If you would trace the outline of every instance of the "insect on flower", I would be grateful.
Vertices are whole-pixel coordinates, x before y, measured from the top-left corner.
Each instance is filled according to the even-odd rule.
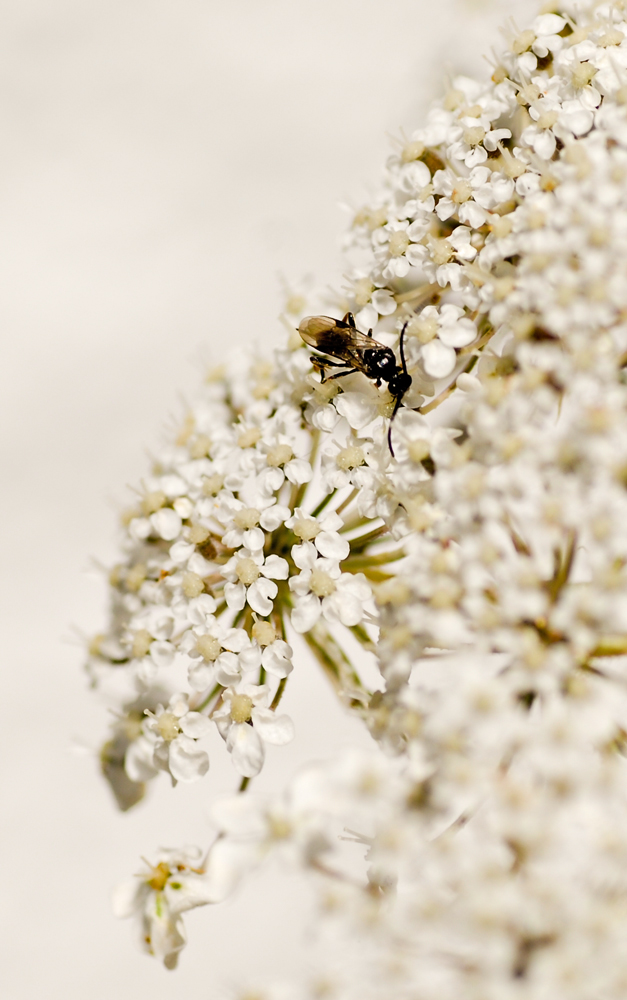
[[[311,356],[312,365],[321,375],[322,382],[343,377],[358,371],[374,381],[377,387],[386,382],[390,393],[395,401],[388,431],[388,442],[390,453],[394,456],[391,438],[392,423],[405,395],[413,381],[407,370],[403,340],[407,323],[403,326],[400,337],[401,366],[397,362],[393,350],[372,338],[372,330],[366,335],[356,329],[353,313],[348,312],[341,320],[326,316],[304,317],[299,326],[299,334],[305,343],[323,353],[339,360],[335,361],[318,355]],[[332,374],[327,374],[327,368],[338,368],[343,369]]]

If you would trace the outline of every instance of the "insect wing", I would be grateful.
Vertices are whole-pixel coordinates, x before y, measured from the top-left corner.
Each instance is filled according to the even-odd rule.
[[[364,351],[376,349],[386,350],[385,346],[344,321],[324,316],[313,316],[305,319],[300,323],[299,332],[305,343],[321,352],[343,361],[361,370],[365,369],[364,356]]]

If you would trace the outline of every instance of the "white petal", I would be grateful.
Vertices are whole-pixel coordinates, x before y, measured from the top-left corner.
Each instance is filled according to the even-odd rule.
[[[301,634],[310,630],[319,619],[321,612],[321,606],[320,601],[314,594],[309,594],[298,599],[298,603],[291,613],[291,623],[296,632]]]
[[[335,399],[338,413],[345,417],[351,427],[357,430],[361,429],[373,420],[377,413],[377,403],[363,392],[347,391]]]
[[[222,647],[231,652],[238,653],[245,649],[250,643],[249,637],[244,629],[238,628],[231,628],[226,630],[221,640]]]
[[[349,593],[337,593],[322,600],[322,612],[325,618],[329,621],[341,621],[344,625],[349,627],[356,625],[362,621],[364,612],[363,603],[356,597]]]
[[[487,211],[473,200],[470,200],[460,206],[458,215],[460,221],[475,228],[480,228],[485,222],[487,218]]]
[[[193,691],[204,691],[209,685],[213,683],[215,674],[214,665],[201,660],[189,667],[188,674],[188,682]]]
[[[157,535],[165,540],[173,540],[178,537],[181,530],[182,524],[181,517],[173,510],[169,508],[163,508],[151,515],[150,520],[153,529]]]
[[[261,663],[266,671],[274,676],[282,678],[287,676],[291,673],[293,666],[291,659],[293,655],[293,650],[287,643],[282,640],[277,640],[264,649],[261,659]]]
[[[253,708],[251,715],[254,727],[264,741],[274,745],[285,745],[294,739],[294,725],[290,717],[286,715],[277,716],[274,712],[266,708]]]
[[[180,539],[170,547],[169,554],[170,559],[178,566],[184,565],[195,552],[195,545],[182,539]]]
[[[205,624],[207,617],[213,614],[217,606],[215,599],[208,594],[202,594],[188,602],[187,617],[191,624],[198,625]]]
[[[262,740],[250,725],[243,723],[231,725],[226,742],[227,748],[232,755],[233,763],[238,772],[245,777],[255,777],[261,770],[265,757],[265,752]]]
[[[267,531],[274,531],[289,517],[291,512],[289,508],[278,504],[274,504],[262,512],[260,519],[260,525]]]
[[[594,116],[592,111],[581,108],[561,115],[559,121],[559,125],[573,134],[578,137],[588,133],[592,127],[594,120]]]
[[[176,780],[183,782],[193,782],[206,774],[209,768],[209,759],[206,752],[198,749],[195,741],[181,734],[170,744],[169,761],[169,771]]]
[[[474,341],[477,337],[477,328],[471,319],[464,318],[450,325],[443,325],[439,332],[439,340],[448,347],[459,348],[466,346]]]
[[[567,22],[564,18],[554,13],[539,15],[532,23],[532,31],[536,36],[558,34],[565,26]]]
[[[246,598],[248,603],[252,610],[265,617],[269,615],[272,611],[273,606],[272,602],[278,592],[278,586],[271,580],[261,578],[248,588]]]
[[[357,328],[364,331],[374,328],[378,320],[378,313],[373,303],[369,303],[355,314],[355,320]]]
[[[150,647],[150,657],[158,668],[167,668],[173,663],[176,651],[174,646],[170,642],[164,641],[159,642],[153,642]]]
[[[245,606],[246,600],[246,589],[242,583],[235,584],[226,582],[224,589],[224,594],[226,602],[229,608],[236,611],[240,610]]]
[[[215,681],[225,686],[229,686],[236,683],[240,679],[241,671],[239,656],[233,653],[228,652],[220,655],[215,662]]]
[[[313,471],[309,462],[303,459],[295,459],[286,464],[284,471],[287,479],[294,484],[299,485],[310,482],[313,475]]]
[[[397,302],[390,292],[384,289],[380,289],[372,294],[372,302],[378,313],[383,316],[392,315],[398,307]],[[428,168],[426,168],[428,173]]]
[[[317,408],[313,414],[312,419],[312,423],[314,427],[324,432],[329,433],[333,431],[339,420],[337,411],[332,404],[327,404]]]
[[[309,570],[313,568],[318,558],[318,553],[315,545],[311,542],[303,542],[292,547],[291,554],[294,562],[297,567],[302,570]]]
[[[284,580],[288,578],[289,574],[289,565],[286,560],[276,555],[270,554],[266,559],[261,571],[264,576],[276,580]]]
[[[284,482],[284,474],[281,468],[275,467],[264,469],[262,473],[258,476],[257,482],[261,486],[262,492],[268,495],[278,490]]]
[[[140,783],[148,781],[158,773],[158,769],[154,766],[153,759],[154,744],[144,736],[140,736],[137,740],[133,741],[128,748],[125,755],[124,768],[127,775],[131,781]]]
[[[218,880],[213,879],[210,873],[204,875],[191,873],[178,876],[174,883],[170,882],[166,885],[166,893],[171,911],[174,916],[199,906],[216,903],[225,898],[225,891],[222,887],[218,888]]]
[[[323,531],[318,534],[315,540],[316,547],[322,556],[336,560],[341,561],[347,558],[350,552],[350,545],[348,541],[340,536],[337,532]]]
[[[547,160],[551,159],[556,148],[556,137],[550,129],[539,131],[539,133],[534,137],[532,144],[535,151],[540,157]]]
[[[180,719],[180,727],[183,733],[187,736],[195,739],[199,739],[205,736],[210,731],[212,724],[209,718],[201,713],[193,711],[190,711]]]
[[[255,528],[244,531],[243,536],[244,545],[251,551],[259,551],[263,550],[265,542],[265,533],[259,528]]]
[[[454,370],[456,362],[456,354],[454,349],[446,346],[438,340],[434,340],[422,347],[422,358],[425,370],[427,373],[435,378],[441,378],[448,375]]]

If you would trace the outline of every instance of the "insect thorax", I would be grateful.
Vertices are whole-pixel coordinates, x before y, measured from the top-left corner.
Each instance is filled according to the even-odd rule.
[[[363,357],[367,370],[368,377],[381,379],[388,382],[393,378],[394,374],[397,370],[397,365],[395,357],[390,348],[372,348],[364,351]]]

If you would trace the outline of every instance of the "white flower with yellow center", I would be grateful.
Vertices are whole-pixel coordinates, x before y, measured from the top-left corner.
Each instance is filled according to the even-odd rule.
[[[242,682],[235,687],[228,688],[222,693],[222,705],[213,713],[212,717],[225,741],[236,769],[241,775],[248,778],[253,777],[261,771],[265,757],[264,743],[281,746],[291,742],[294,736],[293,721],[286,715],[278,716],[269,706],[273,698],[267,685],[255,685]]]
[[[197,748],[197,741],[205,736],[211,728],[211,721],[203,714],[190,710],[187,695],[177,694],[171,697],[167,709],[160,705],[155,712],[146,711],[147,718],[144,727],[147,736],[153,740],[153,761],[155,766],[170,773],[173,781],[192,782],[206,774],[209,768],[209,759],[206,752]]]

